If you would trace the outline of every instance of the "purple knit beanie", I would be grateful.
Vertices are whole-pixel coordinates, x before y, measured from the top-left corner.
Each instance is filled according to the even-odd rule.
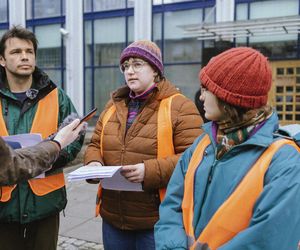
[[[131,57],[137,57],[142,59],[149,63],[155,70],[157,70],[160,75],[163,76],[163,68],[162,57],[161,52],[158,46],[154,43],[148,40],[140,40],[132,43],[122,51],[120,58],[120,64],[124,63],[123,62]]]

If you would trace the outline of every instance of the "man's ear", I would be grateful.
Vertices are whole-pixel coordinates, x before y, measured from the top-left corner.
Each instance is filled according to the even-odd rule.
[[[3,67],[5,67],[5,58],[4,57],[0,55],[0,65]]]

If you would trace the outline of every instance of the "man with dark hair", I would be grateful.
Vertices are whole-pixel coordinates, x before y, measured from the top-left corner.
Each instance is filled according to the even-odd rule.
[[[60,123],[71,113],[77,112],[68,96],[50,80],[46,74],[36,67],[36,58],[37,40],[33,33],[21,27],[14,27],[4,34],[0,42],[0,63],[2,70],[0,74],[0,136],[27,133],[40,133],[44,139],[56,131]],[[62,150],[52,169],[45,174],[45,178],[33,179],[19,183],[14,186],[2,186],[0,200],[0,235],[1,249],[26,249],[30,250],[45,249],[56,249],[59,227],[59,212],[65,208],[67,201],[62,167],[75,158],[81,147],[83,140],[83,136]]]

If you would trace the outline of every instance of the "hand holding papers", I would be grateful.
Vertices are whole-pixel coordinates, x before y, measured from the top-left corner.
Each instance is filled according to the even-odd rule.
[[[106,189],[118,190],[129,191],[143,191],[142,188],[141,183],[133,183],[129,181],[124,177],[120,174],[121,166],[84,166],[72,172],[68,175],[68,181],[80,180],[97,178],[104,179],[101,182],[102,187]]]
[[[15,147],[16,144],[18,144],[20,149],[21,148],[23,148],[36,145],[37,144],[42,141],[42,137],[41,134],[33,133],[28,133],[24,134],[19,134],[8,136],[4,136],[2,137],[4,141],[5,141],[11,146],[15,149],[19,147]],[[39,175],[34,178],[44,178],[45,176],[45,174],[43,173]]]

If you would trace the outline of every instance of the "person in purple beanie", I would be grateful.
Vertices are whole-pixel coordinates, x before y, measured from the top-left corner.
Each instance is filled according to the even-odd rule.
[[[196,107],[192,101],[182,95],[176,87],[164,77],[164,70],[160,49],[154,42],[143,40],[132,43],[122,51],[120,58],[120,68],[126,81],[126,85],[116,90],[100,116],[90,143],[85,154],[85,165],[99,165],[122,166],[122,175],[130,182],[142,184],[143,192],[118,190],[113,190],[104,186],[99,188],[98,195],[98,204],[96,212],[100,214],[103,220],[103,241],[105,250],[116,249],[155,249],[153,228],[159,217],[158,209],[163,197],[163,191],[166,187],[178,160],[183,151],[191,145],[196,137],[200,135],[202,120]]]

